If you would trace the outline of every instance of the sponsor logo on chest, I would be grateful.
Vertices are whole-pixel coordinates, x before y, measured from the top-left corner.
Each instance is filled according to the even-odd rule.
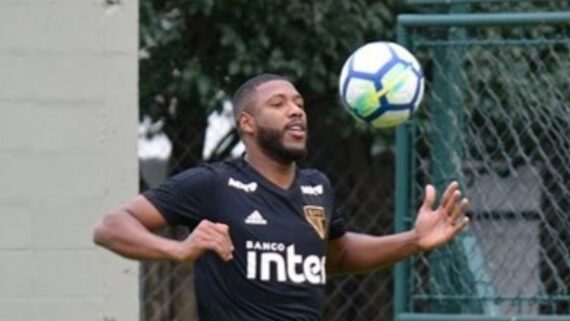
[[[251,241],[246,241],[247,259],[247,279],[253,280],[268,281],[301,283],[322,284],[326,284],[325,256],[312,255],[304,256],[296,253],[295,245],[293,244],[287,246],[283,243],[279,242],[273,242]]]

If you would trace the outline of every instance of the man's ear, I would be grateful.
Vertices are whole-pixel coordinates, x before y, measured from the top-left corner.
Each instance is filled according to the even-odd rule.
[[[255,122],[253,117],[249,114],[245,112],[241,112],[239,115],[238,120],[238,125],[241,130],[242,133],[248,134],[252,134],[255,130]]]

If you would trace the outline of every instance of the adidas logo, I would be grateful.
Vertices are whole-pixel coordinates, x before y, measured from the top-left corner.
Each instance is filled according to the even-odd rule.
[[[250,214],[245,220],[245,223],[251,225],[267,225],[267,222],[263,217],[259,211],[256,210]]]

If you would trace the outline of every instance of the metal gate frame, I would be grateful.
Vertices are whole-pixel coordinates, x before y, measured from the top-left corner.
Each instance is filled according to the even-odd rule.
[[[531,13],[464,13],[442,14],[403,14],[398,17],[397,28],[397,41],[404,46],[409,48],[413,47],[413,42],[408,33],[408,29],[414,27],[475,27],[517,25],[529,26],[546,23],[551,24],[570,24],[570,12],[533,12]],[[402,321],[484,321],[566,321],[570,320],[570,316],[556,316],[552,315],[534,316],[506,316],[487,314],[425,314],[409,313],[410,294],[408,293],[410,277],[410,261],[405,261],[396,266],[394,272],[395,281],[394,296],[394,304],[395,320]],[[396,173],[395,228],[396,232],[408,230],[412,225],[411,217],[415,211],[414,202],[417,198],[413,189],[413,178],[410,174],[414,171],[413,156],[414,124],[409,122],[402,125],[397,129],[396,142]],[[409,4],[451,4],[452,0],[408,0]],[[517,0],[455,0],[454,4],[462,4],[482,2],[513,2]]]

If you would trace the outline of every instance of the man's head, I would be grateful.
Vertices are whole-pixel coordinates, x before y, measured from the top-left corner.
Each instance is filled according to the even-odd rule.
[[[296,161],[304,157],[306,153],[307,126],[303,98],[290,81],[281,76],[269,74],[262,74],[247,81],[239,87],[233,98],[234,115],[237,128],[247,148],[258,148],[268,156],[282,162]]]

